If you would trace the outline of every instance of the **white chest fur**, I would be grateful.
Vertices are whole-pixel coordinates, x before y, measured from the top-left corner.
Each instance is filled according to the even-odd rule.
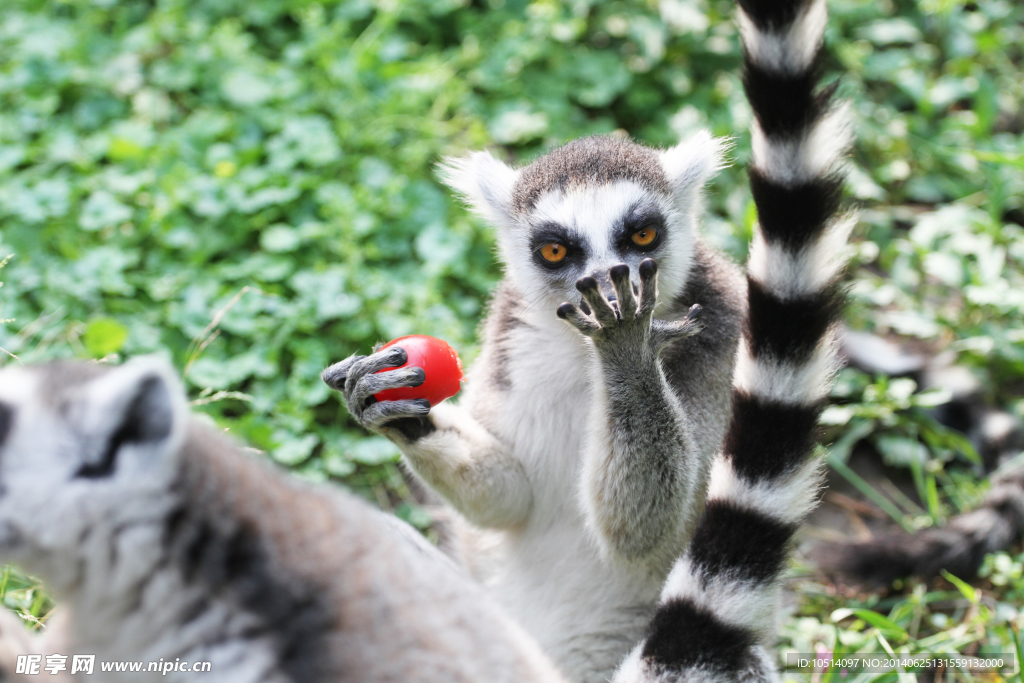
[[[472,382],[484,380],[484,373],[473,374],[462,404],[471,412],[486,412],[488,428],[512,449],[513,456],[523,464],[532,488],[533,502],[528,521],[520,529],[500,531],[465,529],[461,535],[467,564],[574,681],[603,681],[639,638],[653,610],[664,577],[645,576],[602,557],[588,530],[578,499],[582,452],[594,402],[595,361],[592,347],[569,327],[542,325],[523,325],[512,330],[506,362],[509,381],[498,410],[493,410],[494,392],[478,391]]]

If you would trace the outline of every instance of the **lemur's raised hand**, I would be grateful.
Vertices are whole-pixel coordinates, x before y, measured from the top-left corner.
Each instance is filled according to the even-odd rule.
[[[583,298],[579,306],[564,302],[556,312],[592,341],[597,354],[592,388],[605,396],[594,404],[583,467],[584,494],[589,521],[601,532],[597,536],[613,559],[648,561],[659,549],[665,551],[664,562],[674,561],[678,550],[678,533],[687,515],[686,502],[696,497],[703,481],[693,481],[692,472],[699,471],[688,416],[661,369],[659,358],[663,347],[698,333],[699,304],[693,304],[683,318],[669,322],[652,317],[657,303],[657,264],[652,258],[639,263],[639,284],[632,284],[628,264],[615,265],[602,277],[585,276],[575,283]]]

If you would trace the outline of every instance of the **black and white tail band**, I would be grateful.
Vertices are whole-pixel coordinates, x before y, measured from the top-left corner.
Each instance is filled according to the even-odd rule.
[[[844,156],[851,140],[844,107],[833,103],[834,87],[820,87],[820,67],[826,12],[824,0],[739,0],[739,17],[744,49],[744,85],[756,119],[752,128],[753,157],[749,175],[759,221],[747,268],[749,312],[734,379],[732,420],[722,452],[713,465],[706,508],[685,556],[676,561],[645,639],[620,668],[616,682],[769,681],[778,678],[769,651],[775,632],[778,578],[787,565],[793,533],[818,499],[821,464],[812,456],[818,420],[837,364],[834,328],[844,302],[839,282],[853,217],[840,213]]]

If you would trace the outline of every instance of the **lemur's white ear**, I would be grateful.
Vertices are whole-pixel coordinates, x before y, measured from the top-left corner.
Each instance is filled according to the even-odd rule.
[[[158,357],[148,356],[134,359],[87,383],[76,411],[80,426],[88,435],[89,446],[84,453],[78,476],[92,478],[108,476],[115,472],[119,453],[129,446],[144,455],[156,457],[176,447],[182,439],[188,410],[184,392],[171,365]]]
[[[699,195],[706,182],[719,170],[727,165],[726,158],[731,142],[728,138],[714,138],[707,129],[698,132],[671,148],[660,153],[660,160],[677,200],[684,206],[691,204]]]
[[[519,172],[495,158],[488,151],[479,151],[460,158],[447,158],[440,164],[438,171],[440,179],[462,196],[473,210],[483,217],[500,226],[507,224],[510,219],[510,206],[513,188]]]

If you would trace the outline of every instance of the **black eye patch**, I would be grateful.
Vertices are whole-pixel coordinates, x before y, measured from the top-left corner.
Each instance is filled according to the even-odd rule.
[[[0,446],[2,446],[8,437],[13,425],[14,409],[0,402]]]
[[[664,215],[655,207],[634,207],[623,219],[617,233],[615,242],[620,253],[625,253],[631,251],[640,251],[649,252],[657,248],[664,240],[666,229]],[[633,235],[641,231],[653,229],[656,233],[655,238],[649,244],[639,245],[634,242]]]
[[[531,253],[535,262],[546,269],[555,270],[562,268],[567,265],[578,263],[585,257],[585,251],[582,240],[575,233],[556,223],[547,223],[538,227],[531,237]],[[566,255],[562,260],[552,263],[545,259],[541,253],[544,246],[550,244],[560,244],[566,249]]]

